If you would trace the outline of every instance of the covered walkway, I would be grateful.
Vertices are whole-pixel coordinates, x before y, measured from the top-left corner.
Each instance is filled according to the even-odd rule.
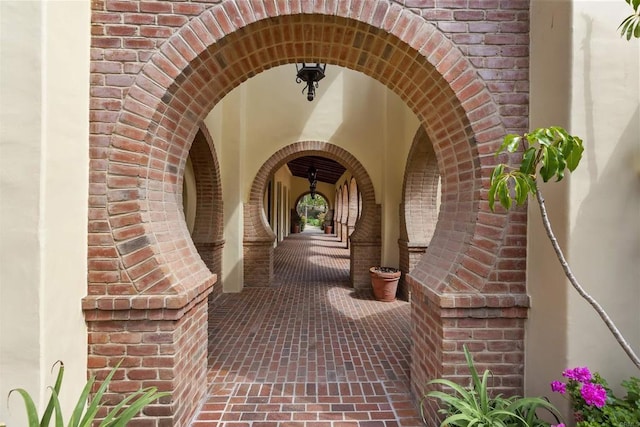
[[[315,427],[352,426],[381,427],[422,425],[409,394],[410,305],[403,301],[385,303],[374,301],[368,291],[356,291],[349,287],[349,253],[334,235],[326,235],[308,228],[304,233],[290,235],[275,250],[275,286],[264,288],[246,288],[241,294],[224,294],[215,302],[214,313],[209,326],[209,386],[208,397],[192,426],[296,426]]]

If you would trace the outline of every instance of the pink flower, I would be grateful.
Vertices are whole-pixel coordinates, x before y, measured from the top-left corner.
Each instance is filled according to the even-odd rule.
[[[580,391],[582,397],[587,405],[594,406],[601,408],[605,405],[607,396],[604,388],[600,384],[584,383]]]
[[[558,381],[555,381],[551,382],[551,389],[553,392],[557,392],[561,394],[565,394],[566,392],[566,384]]]
[[[586,383],[592,381],[592,375],[587,367],[576,367],[576,368],[563,371],[562,375],[568,379],[577,381],[582,383]]]
[[[553,424],[549,427],[565,427],[565,424],[563,423],[562,423],[555,425]]]

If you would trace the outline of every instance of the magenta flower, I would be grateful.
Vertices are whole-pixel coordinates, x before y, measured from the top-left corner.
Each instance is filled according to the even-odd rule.
[[[577,381],[582,383],[586,383],[592,381],[592,375],[587,367],[576,367],[576,368],[563,371],[562,375],[568,379]]]
[[[565,427],[565,424],[563,423],[561,423],[556,425],[554,424],[553,424],[549,427]]]
[[[580,391],[582,397],[587,405],[594,406],[601,408],[605,405],[607,396],[604,388],[600,384],[584,383]]]
[[[566,384],[562,382],[557,381],[553,381],[552,383],[551,381],[551,389],[553,392],[557,392],[561,394],[565,394],[566,392]]]

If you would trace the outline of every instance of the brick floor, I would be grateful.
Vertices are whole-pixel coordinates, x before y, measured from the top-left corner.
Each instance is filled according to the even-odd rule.
[[[275,249],[276,286],[268,288],[249,288],[238,294],[223,294],[216,302],[210,326],[209,371],[209,392],[207,398],[192,426],[259,427],[386,427],[422,425],[408,390],[410,332],[408,303],[403,301],[385,303],[374,301],[369,292],[349,288],[349,253],[334,236],[307,230],[288,238]]]

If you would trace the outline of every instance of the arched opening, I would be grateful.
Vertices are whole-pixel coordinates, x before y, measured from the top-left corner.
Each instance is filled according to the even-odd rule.
[[[398,242],[400,254],[400,268],[404,274],[400,284],[400,293],[410,299],[410,290],[405,279],[425,253],[433,236],[436,227],[441,200],[440,195],[441,187],[437,161],[433,147],[426,132],[422,128],[417,131],[407,159],[407,164],[404,176],[403,185],[402,202],[400,206],[400,238]]]
[[[313,195],[310,193],[306,193],[299,198],[295,208],[297,213],[301,218],[303,223],[307,226],[314,227],[323,232],[324,220],[329,210],[329,202],[320,192]]]
[[[325,142],[315,141],[306,141],[290,145],[273,154],[261,167],[252,183],[251,198],[245,207],[244,266],[244,274],[246,286],[268,286],[273,278],[273,244],[276,237],[269,225],[264,214],[264,192],[273,173],[283,165],[297,158],[310,156],[325,157],[339,162],[356,177],[361,184],[363,199],[363,215],[378,216],[379,207],[375,202],[375,192],[370,177],[364,168],[355,157],[340,147]],[[371,221],[368,226],[358,227],[358,234],[366,243],[367,251],[352,248],[350,253],[351,265],[350,271],[352,287],[365,287],[368,283],[368,269],[362,267],[376,262],[380,257],[380,238],[379,219],[377,229],[375,221]]]
[[[417,393],[427,379],[448,373],[460,363],[459,345],[488,331],[522,331],[527,304],[522,272],[507,269],[525,256],[518,255],[505,267],[500,258],[511,249],[524,247],[526,219],[522,213],[490,213],[486,203],[486,179],[495,159],[488,155],[506,132],[490,92],[470,61],[435,25],[392,1],[360,2],[356,11],[345,2],[291,3],[290,8],[265,7],[264,3],[226,0],[188,19],[143,63],[125,91],[115,90],[118,114],[104,116],[108,124],[92,127],[92,184],[96,184],[90,202],[89,264],[96,269],[89,274],[88,297],[83,301],[90,337],[110,331],[116,344],[120,337],[112,331],[162,331],[157,338],[172,343],[170,356],[153,349],[146,357],[159,357],[172,378],[162,385],[173,391],[173,401],[164,405],[173,422],[184,424],[205,392],[206,362],[206,302],[216,278],[201,259],[182,215],[182,181],[189,153],[200,122],[220,99],[248,78],[277,65],[314,59],[362,72],[389,87],[413,110],[432,143],[442,181],[442,212],[428,249],[407,278],[412,289],[413,321],[412,385]],[[293,144],[294,150],[275,154],[256,174],[244,211],[243,253],[246,278],[270,276],[274,234],[264,216],[262,206],[265,186],[273,168],[303,152],[340,159],[350,166],[362,198],[361,218],[350,239],[352,284],[368,283],[368,266],[380,263],[381,212],[367,171],[335,145],[314,141]],[[520,389],[522,346],[515,345],[510,361],[500,360],[504,389]],[[342,188],[342,239],[348,235],[348,198],[348,183]],[[98,342],[90,346],[90,354],[100,348]]]

